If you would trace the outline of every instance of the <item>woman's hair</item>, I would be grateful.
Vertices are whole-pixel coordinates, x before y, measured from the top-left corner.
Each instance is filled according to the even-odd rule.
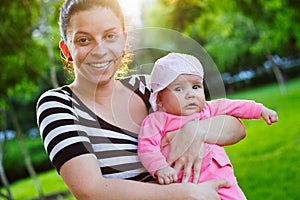
[[[66,0],[61,7],[59,19],[59,24],[61,37],[63,41],[63,42],[67,43],[67,29],[69,25],[71,17],[75,14],[79,12],[88,10],[95,7],[102,7],[110,9],[119,19],[122,25],[122,28],[124,32],[125,30],[125,22],[123,12],[119,3],[118,0]],[[128,65],[131,61],[132,59],[132,53],[125,53],[122,59],[120,68],[118,73],[124,73],[128,72]],[[65,58],[63,62],[68,72],[73,72],[73,64],[66,59]]]

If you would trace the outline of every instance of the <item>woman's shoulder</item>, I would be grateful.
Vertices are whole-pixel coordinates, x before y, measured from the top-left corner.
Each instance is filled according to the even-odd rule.
[[[46,103],[47,102],[60,102],[66,104],[66,102],[70,102],[70,100],[72,97],[72,93],[71,89],[67,86],[63,86],[63,87],[56,88],[54,89],[50,89],[44,92],[39,98],[37,102],[37,107],[38,107],[42,104]]]
[[[141,98],[144,102],[145,103],[148,110],[152,107],[151,106],[149,102],[150,92],[151,94],[150,83],[150,76],[148,75],[139,74],[137,75],[132,75],[128,77],[121,78],[120,80],[122,83],[124,85],[131,90]]]
[[[39,97],[42,98],[46,96],[51,96],[55,95],[54,96],[59,94],[70,95],[72,93],[71,89],[67,86],[64,86],[60,87],[52,89],[47,90]]]
[[[150,90],[150,75],[144,74],[137,74],[133,75],[121,78],[120,81],[124,84],[128,84],[132,86],[132,87],[137,86],[141,86],[141,85],[145,86],[146,89]]]

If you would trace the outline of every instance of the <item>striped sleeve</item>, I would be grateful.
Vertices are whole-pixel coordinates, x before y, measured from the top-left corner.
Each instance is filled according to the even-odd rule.
[[[121,79],[121,82],[127,87],[135,92],[143,101],[144,102],[147,109],[147,110],[151,110],[151,105],[149,101],[150,93],[151,93],[150,84],[150,76],[148,75],[132,75],[132,76]]]
[[[64,163],[70,159],[79,155],[90,153],[92,152],[92,147],[86,133],[81,129],[79,129],[77,112],[75,112],[73,105],[77,103],[71,99],[65,91],[57,89],[58,90],[54,90],[48,91],[42,95],[38,101],[37,106],[37,122],[44,145],[45,149],[48,154],[51,161],[59,173],[60,168]]]

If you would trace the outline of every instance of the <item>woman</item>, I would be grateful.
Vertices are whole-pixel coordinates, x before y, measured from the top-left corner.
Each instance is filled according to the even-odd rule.
[[[37,119],[44,145],[51,161],[76,199],[185,199],[219,199],[217,192],[218,187],[229,187],[230,183],[224,180],[217,180],[197,185],[189,183],[175,184],[164,186],[151,183],[141,183],[154,181],[142,166],[137,156],[137,136],[142,120],[147,116],[150,105],[148,101],[150,91],[146,87],[146,76],[136,76],[119,80],[113,78],[126,57],[125,48],[127,35],[125,31],[123,15],[117,0],[66,0],[62,6],[60,16],[60,27],[62,40],[60,43],[60,47],[65,57],[74,68],[75,79],[70,85],[48,91],[41,96],[37,105]],[[192,166],[196,169],[201,167],[201,158],[198,158],[198,146],[205,142],[217,142],[222,145],[235,143],[244,137],[244,128],[237,119],[227,117],[227,123],[231,124],[223,130],[222,135],[216,134],[222,125],[217,125],[223,118],[216,118],[210,121],[194,121],[185,126],[181,131],[193,134],[196,139],[187,138],[182,134],[172,140],[169,162],[172,163],[176,160],[175,166],[179,171],[183,166],[189,178],[189,172]],[[214,126],[212,132],[206,133],[210,125]],[[185,151],[186,146],[190,147]],[[176,149],[171,148],[176,145]]]

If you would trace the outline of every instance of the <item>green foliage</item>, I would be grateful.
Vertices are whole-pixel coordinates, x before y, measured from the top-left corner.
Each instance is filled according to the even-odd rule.
[[[52,35],[54,47],[57,53],[59,38],[55,37],[60,33],[57,29],[57,24],[55,30],[56,34],[52,33],[52,29],[50,25],[46,26],[40,15],[40,7],[43,7],[47,3],[42,3],[38,0],[30,1],[23,1],[19,2],[15,1],[3,0],[0,7],[0,15],[1,19],[0,42],[1,47],[0,52],[1,56],[0,61],[1,67],[0,83],[1,97],[14,95],[15,99],[19,97],[17,95],[21,93],[21,100],[26,92],[25,96],[30,96],[35,89],[33,88],[40,78],[47,77],[46,73],[49,67],[49,61],[45,44],[41,39],[37,40],[38,36],[45,32]],[[54,23],[52,19],[56,19],[56,16],[50,15],[51,11],[53,13],[57,6],[58,6],[57,1],[50,1],[49,3],[49,17],[52,17],[51,22]]]
[[[24,158],[21,152],[19,142],[16,140],[10,140],[6,142],[3,159],[4,167],[6,174],[10,181],[11,182],[21,178],[27,177],[28,175],[27,171],[25,167]],[[42,143],[40,137],[33,139],[26,138],[26,144],[34,166],[37,172],[40,172],[51,169],[53,168],[45,151]]]
[[[37,97],[43,90],[50,88],[51,83],[48,77],[50,64],[45,43],[45,38],[40,34],[52,34],[46,39],[53,38],[53,48],[57,54],[55,62],[60,65],[59,58],[58,43],[59,39],[57,36],[59,33],[56,20],[58,18],[52,13],[58,12],[58,1],[48,1],[46,2],[38,0],[28,1],[17,1],[3,0],[0,4],[0,15],[1,19],[0,42],[1,47],[0,52],[1,55],[0,60],[1,69],[0,78],[0,104],[8,113],[9,108],[6,104],[8,100],[16,107],[22,107],[18,112],[18,118],[21,122],[21,129],[25,130],[32,127],[36,124],[34,110]],[[49,13],[48,19],[46,20],[41,18],[41,11],[44,6],[47,8],[45,13]],[[47,20],[53,25],[55,20],[55,30],[56,34],[53,33],[50,24],[45,25]],[[7,114],[8,128],[13,129],[10,122],[10,115]],[[26,121],[25,127],[22,121]],[[23,117],[30,114],[30,117]],[[28,122],[30,118],[31,122]]]
[[[1,20],[0,42],[1,48],[0,52],[1,56],[0,62],[1,66],[1,80],[0,84],[1,96],[7,96],[9,90],[14,90],[14,88],[18,86],[21,81],[21,85],[25,84],[30,80],[35,80],[38,76],[38,72],[36,67],[34,64],[34,60],[31,49],[39,48],[35,44],[31,39],[31,31],[33,28],[35,21],[36,20],[32,17],[36,15],[36,3],[32,2],[30,6],[25,0],[21,3],[13,1],[2,1],[1,12],[0,11]]]
[[[254,68],[262,64],[268,54],[278,54],[281,56],[297,55],[300,48],[300,14],[297,9],[300,6],[298,1],[279,0],[260,1],[256,0],[240,1],[233,1],[229,0],[221,1],[217,0],[203,1],[157,0],[161,10],[165,10],[163,14],[165,17],[149,15],[146,18],[152,26],[161,26],[177,30],[188,35],[202,44],[215,61],[221,72],[227,71],[235,73],[247,68]],[[152,7],[153,13],[157,7]]]

